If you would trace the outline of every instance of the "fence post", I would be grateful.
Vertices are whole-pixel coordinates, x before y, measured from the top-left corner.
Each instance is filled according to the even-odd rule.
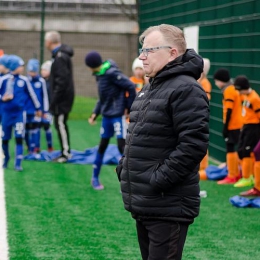
[[[42,0],[41,3],[41,23],[40,40],[40,64],[42,64],[44,59],[44,35],[45,33],[44,29],[45,15],[45,0]]]

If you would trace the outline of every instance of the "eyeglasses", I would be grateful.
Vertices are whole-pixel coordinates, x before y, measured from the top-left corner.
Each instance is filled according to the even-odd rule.
[[[139,55],[141,55],[143,53],[144,56],[147,57],[148,57],[148,55],[150,52],[165,48],[171,48],[169,49],[173,48],[169,46],[157,46],[159,47],[147,48],[139,49]]]

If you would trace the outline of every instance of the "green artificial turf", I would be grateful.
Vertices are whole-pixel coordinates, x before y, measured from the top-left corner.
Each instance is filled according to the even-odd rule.
[[[102,191],[96,191],[91,188],[90,181],[92,169],[91,165],[79,165],[24,161],[23,165],[24,171],[17,173],[10,168],[5,171],[6,205],[7,209],[9,254],[12,260],[50,259],[111,260],[130,260],[141,259],[136,236],[135,224],[129,213],[124,210],[118,181],[114,170],[115,166],[102,166],[101,179],[106,189]],[[190,227],[183,255],[183,260],[239,260],[260,259],[260,209],[242,208],[235,208],[229,202],[230,197],[237,194],[243,189],[220,185],[212,181],[201,181],[201,189],[207,191],[207,198],[202,199],[200,215]],[[77,98],[75,106],[70,118],[79,119],[69,121],[71,136],[71,145],[73,149],[83,150],[98,145],[100,121],[94,126],[90,126],[86,121],[94,105],[94,99]],[[56,133],[54,130],[54,148],[59,149]],[[43,148],[46,144],[42,140]],[[14,163],[12,158],[10,166]]]

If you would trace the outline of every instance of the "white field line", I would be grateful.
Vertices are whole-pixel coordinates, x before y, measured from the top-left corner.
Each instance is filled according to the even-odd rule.
[[[2,143],[1,137],[0,139],[0,259],[3,260],[8,260],[8,251],[7,232],[7,221],[5,199],[4,177],[4,171],[2,167],[3,163]],[[2,131],[2,129],[0,125],[0,134]]]

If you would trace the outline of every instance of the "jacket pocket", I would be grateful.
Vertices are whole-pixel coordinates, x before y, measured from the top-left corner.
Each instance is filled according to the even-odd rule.
[[[156,186],[156,176],[155,172],[159,169],[162,164],[160,161],[159,164],[158,162],[152,171],[151,179],[150,180],[150,184],[153,188],[155,191],[156,189],[156,191],[161,193],[162,192],[160,188]]]
[[[157,162],[157,165],[155,167],[153,171],[154,172],[159,169],[162,164],[160,161],[158,164]]]

